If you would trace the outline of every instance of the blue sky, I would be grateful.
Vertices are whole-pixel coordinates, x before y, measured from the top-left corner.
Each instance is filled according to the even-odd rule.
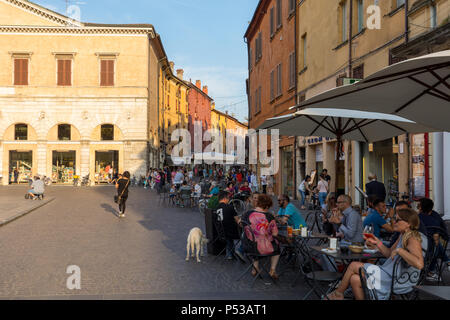
[[[259,0],[164,0],[160,1],[152,0],[71,0],[68,5],[78,5],[81,10],[81,21],[86,22],[109,23],[152,23],[155,27],[156,31],[160,34],[169,59],[175,62],[175,69],[181,68],[185,70],[184,79],[202,80],[202,85],[207,85],[209,89],[209,94],[215,99],[217,110],[233,112],[240,121],[247,117],[248,111],[245,83],[247,76],[247,49],[243,37]],[[66,7],[66,0],[31,0],[41,5],[61,13],[65,13]]]

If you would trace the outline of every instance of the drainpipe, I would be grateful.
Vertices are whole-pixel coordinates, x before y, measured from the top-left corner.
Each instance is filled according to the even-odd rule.
[[[348,38],[349,46],[349,78],[353,77],[352,76],[352,36],[353,30],[352,26],[353,20],[353,0],[350,0],[349,13],[349,40]]]
[[[405,0],[405,43],[408,43],[409,41],[409,25],[408,21],[409,5],[409,0]]]
[[[294,66],[295,72],[295,105],[299,104],[298,103],[298,81],[297,58],[297,54],[298,52],[297,47],[298,43],[297,38],[297,29],[298,25],[297,18],[298,18],[297,11],[297,4],[295,9],[294,16],[294,52],[295,62]],[[294,192],[293,190],[294,195],[294,199],[297,200],[297,136],[294,136]]]

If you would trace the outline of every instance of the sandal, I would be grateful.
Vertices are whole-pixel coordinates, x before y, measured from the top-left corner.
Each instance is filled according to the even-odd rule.
[[[254,267],[253,266],[251,273],[253,277],[257,276],[259,274],[260,276],[260,270]]]
[[[270,270],[269,274],[272,278],[274,280],[278,280],[279,278],[279,276],[277,275],[275,270]]]
[[[344,294],[341,293],[337,291],[333,291],[333,292],[329,294],[325,297],[322,298],[322,300],[344,300]]]

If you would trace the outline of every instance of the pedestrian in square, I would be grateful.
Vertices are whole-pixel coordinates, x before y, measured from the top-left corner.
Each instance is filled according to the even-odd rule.
[[[119,213],[119,218],[124,218],[125,216],[126,202],[128,198],[128,192],[130,181],[130,173],[127,171],[125,171],[122,177],[117,181],[116,186],[117,191],[118,195]]]

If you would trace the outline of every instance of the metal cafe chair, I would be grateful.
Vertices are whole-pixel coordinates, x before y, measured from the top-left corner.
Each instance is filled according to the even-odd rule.
[[[448,248],[448,244],[447,231],[439,227],[429,226],[431,227],[427,227],[428,234],[433,234],[431,235],[438,234],[438,246],[433,239],[429,239],[430,243],[429,244],[429,252],[428,250],[429,258],[429,263],[427,266],[427,275],[429,271],[433,271],[429,269],[431,267],[431,263],[435,261],[436,267],[436,273],[438,277],[438,281],[437,284],[439,285],[443,282],[442,275],[445,268],[445,262],[442,258],[442,254],[446,252]],[[439,244],[441,247],[441,253],[439,250]]]
[[[300,271],[303,275],[306,283],[310,288],[310,289],[304,297],[303,300],[307,300],[313,292],[319,299],[325,297],[334,290],[344,274],[337,272],[318,270],[319,268],[318,264],[314,259],[310,248],[307,246],[305,241],[299,242],[299,248],[301,251],[304,258],[303,264],[300,267]],[[328,286],[328,289],[324,290],[324,286]]]
[[[267,270],[267,265],[270,261],[271,257],[279,253],[275,253],[264,255],[257,253],[256,244],[256,240],[252,231],[251,230],[249,225],[244,225],[244,231],[242,234],[241,239],[244,249],[244,254],[250,263],[246,268],[244,272],[235,280],[240,281],[244,276],[255,269],[256,273],[251,285],[252,289],[258,279],[263,279],[262,276],[263,272],[266,273],[274,284],[277,285],[276,281],[272,278]],[[256,270],[253,265],[254,260],[258,260],[262,263],[259,263],[259,270]],[[251,234],[251,239],[248,239],[246,234]],[[252,247],[255,249],[247,250]]]

